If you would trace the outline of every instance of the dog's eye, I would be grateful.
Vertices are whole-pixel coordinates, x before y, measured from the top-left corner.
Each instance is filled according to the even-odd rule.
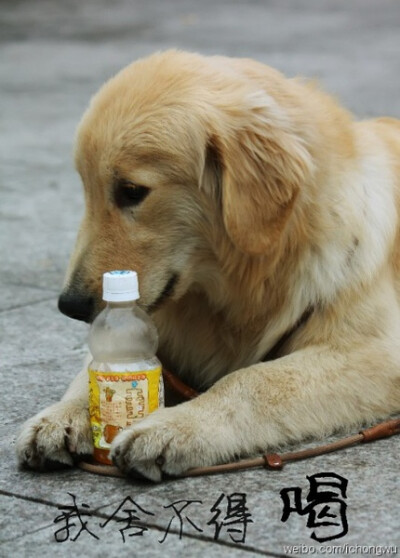
[[[150,189],[147,187],[126,182],[120,182],[116,184],[114,196],[116,205],[120,208],[135,206],[142,202],[145,198],[150,192]]]

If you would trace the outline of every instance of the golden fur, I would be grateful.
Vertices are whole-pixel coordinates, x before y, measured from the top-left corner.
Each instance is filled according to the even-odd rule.
[[[135,470],[156,481],[162,473],[178,474],[189,467],[212,464],[311,435],[320,436],[400,411],[400,256],[399,252],[400,122],[389,118],[359,122],[313,84],[286,77],[258,62],[169,51],[133,63],[105,84],[93,99],[78,129],[75,158],[85,189],[86,211],[66,280],[65,293],[95,300],[91,320],[101,307],[101,274],[109,269],[128,268],[138,270],[142,305],[151,311],[160,332],[160,359],[191,385],[207,391],[194,401],[157,411],[137,426],[121,433],[112,445],[115,462],[124,470]],[[46,458],[73,463],[64,442],[66,424],[73,419],[69,443],[77,453],[90,450],[85,370],[59,403],[25,423],[17,445],[20,461],[32,467],[43,467]],[[117,207],[114,192],[122,184],[146,186],[151,192],[137,206]],[[267,353],[310,307],[313,314],[290,338],[275,361],[261,362]],[[172,292],[161,301],[160,296],[173,276],[177,276]],[[45,447],[44,457],[37,452],[38,445]]]

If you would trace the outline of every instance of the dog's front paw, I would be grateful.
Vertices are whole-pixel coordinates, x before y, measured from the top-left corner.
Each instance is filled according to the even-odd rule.
[[[93,450],[92,439],[88,409],[79,402],[71,401],[62,401],[47,408],[24,423],[17,439],[16,448],[19,466],[40,470],[58,468],[62,466],[73,466],[76,456],[92,454]]]
[[[126,429],[118,435],[112,443],[111,452],[111,457],[115,465],[126,474],[142,476],[155,482],[160,482],[163,473],[173,476],[178,475],[193,467],[210,465],[215,463],[218,459],[218,451],[204,425],[192,412],[188,412],[183,405],[173,408],[161,409],[156,411],[136,425]]]

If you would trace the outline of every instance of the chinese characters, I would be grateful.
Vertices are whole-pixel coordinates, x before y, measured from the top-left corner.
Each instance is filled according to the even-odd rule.
[[[314,529],[310,536],[318,542],[324,542],[340,538],[344,536],[348,533],[348,526],[346,514],[347,503],[345,503],[348,480],[334,473],[321,473],[313,475],[307,477],[310,487],[309,493],[306,497],[308,504],[303,507],[301,496],[301,487],[294,487],[282,489],[280,493],[284,505],[281,521],[286,522],[292,513],[296,513],[302,516],[308,515],[307,523],[307,527]]]
[[[144,536],[151,526],[155,527],[159,532],[160,527],[155,524],[155,510],[151,511],[138,504],[131,496],[126,497],[102,522],[98,522],[99,516],[90,512],[90,506],[86,503],[77,504],[77,499],[74,494],[68,493],[72,500],[72,505],[58,506],[62,513],[54,519],[54,523],[62,525],[54,532],[56,542],[76,541],[80,536],[89,536],[100,540],[100,530],[111,529],[118,530],[124,544],[132,537]],[[244,543],[246,539],[247,525],[253,522],[247,504],[247,498],[245,493],[237,493],[227,494],[221,493],[217,500],[207,511],[211,516],[204,526],[199,526],[199,520],[195,517],[200,505],[204,507],[202,500],[181,499],[161,507],[168,512],[169,517],[162,530],[163,534],[157,542],[164,543],[170,533],[178,534],[181,540],[184,533],[191,532],[204,533],[206,528],[213,529],[213,539],[218,541],[224,529],[234,543]]]

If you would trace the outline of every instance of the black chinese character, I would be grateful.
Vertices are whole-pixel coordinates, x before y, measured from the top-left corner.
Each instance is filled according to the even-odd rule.
[[[311,538],[319,542],[325,542],[345,536],[348,531],[348,525],[346,515],[347,504],[342,500],[347,498],[346,493],[348,480],[334,473],[321,473],[306,477],[310,483],[310,488],[307,498],[308,504],[303,509],[301,499],[301,487],[295,487],[287,488],[279,491],[284,505],[281,521],[286,523],[292,511],[301,515],[308,515],[307,527],[317,529],[311,533]],[[319,536],[317,532],[318,528],[330,528],[328,536]],[[291,505],[290,493],[293,493],[294,498],[293,505]]]
[[[57,542],[66,542],[70,537],[70,529],[76,526],[76,523],[71,521],[74,517],[79,520],[79,525],[80,529],[75,537],[70,539],[71,541],[76,541],[82,532],[85,531],[95,538],[100,539],[96,535],[89,530],[87,526],[87,521],[82,520],[83,516],[92,516],[89,512],[83,510],[79,510],[76,501],[76,496],[70,493],[67,493],[73,498],[73,505],[69,506],[58,506],[58,510],[66,510],[54,519],[53,523],[58,523],[65,520],[65,525],[56,531],[54,535]],[[80,507],[88,509],[90,506],[83,503]]]
[[[165,509],[172,508],[175,513],[172,517],[165,532],[164,537],[159,542],[160,544],[164,542],[168,534],[174,519],[178,519],[180,524],[179,531],[179,538],[182,539],[183,527],[183,521],[182,514],[185,509],[191,504],[197,503],[202,504],[202,501],[198,500],[180,500],[166,506],[163,506]],[[185,518],[199,533],[204,531],[196,525],[186,514]],[[184,504],[179,507],[177,505],[179,504]]]
[[[218,540],[222,527],[225,527],[232,541],[236,543],[244,543],[245,541],[248,523],[252,523],[251,515],[246,505],[246,493],[234,493],[226,496],[223,492],[210,510],[214,515],[207,525],[215,525],[214,540]],[[232,536],[232,533],[241,533],[240,538]],[[234,529],[233,525],[240,526]],[[223,502],[224,498],[227,501]]]
[[[125,542],[125,531],[130,530],[134,531],[128,534],[129,537],[136,536],[143,536],[144,531],[149,530],[145,525],[140,525],[141,519],[137,514],[143,513],[150,516],[154,516],[154,514],[145,510],[129,496],[127,496],[108,519],[99,526],[103,529],[111,520],[115,519],[119,512],[121,511],[127,515],[128,517],[116,519],[117,523],[126,522],[126,526],[120,529],[119,528],[124,544]],[[128,501],[133,507],[122,509]]]

